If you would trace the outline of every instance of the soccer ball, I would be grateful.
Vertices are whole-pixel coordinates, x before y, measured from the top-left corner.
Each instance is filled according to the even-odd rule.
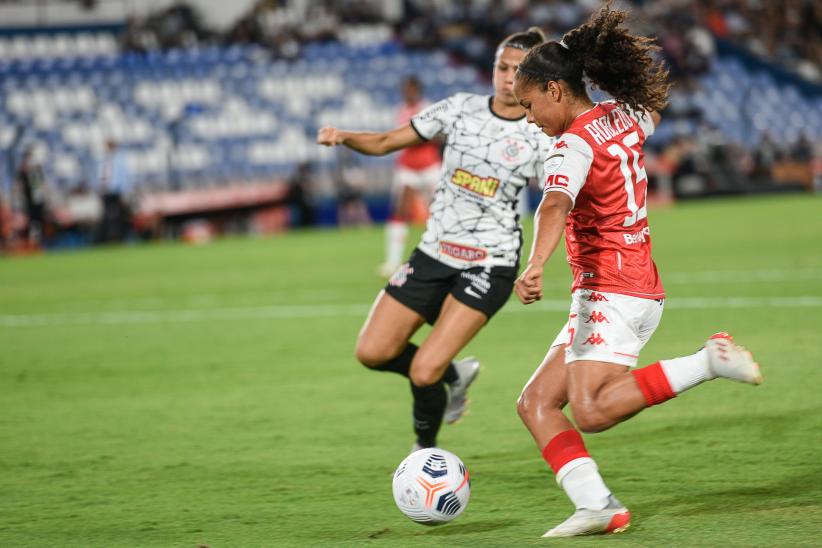
[[[402,512],[413,521],[427,525],[436,525],[452,521],[463,512],[468,503],[470,492],[470,481],[469,474],[464,464],[456,455],[438,448],[425,448],[412,453],[398,466],[393,477],[393,492],[395,503]]]

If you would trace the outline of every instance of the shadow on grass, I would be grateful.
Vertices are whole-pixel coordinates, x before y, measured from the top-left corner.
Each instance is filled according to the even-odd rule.
[[[677,514],[684,516],[706,514],[742,512],[783,508],[813,504],[822,497],[822,467],[809,472],[784,478],[779,481],[767,483],[762,485],[696,493],[694,497],[695,501]],[[683,504],[682,498],[670,498],[670,504]]]
[[[424,536],[444,536],[482,533],[510,527],[518,524],[522,520],[512,519],[498,519],[494,520],[484,520],[465,523],[449,524],[445,527],[435,528],[424,533]]]

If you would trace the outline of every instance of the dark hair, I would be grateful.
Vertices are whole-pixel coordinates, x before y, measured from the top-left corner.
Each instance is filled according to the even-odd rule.
[[[527,31],[515,33],[510,35],[504,39],[500,43],[497,50],[507,47],[511,47],[522,50],[526,52],[539,45],[545,42],[545,36],[542,30],[537,27],[530,27]]]
[[[416,75],[408,75],[403,78],[402,83],[403,86],[409,85],[414,87],[422,91],[423,87],[422,83]]]
[[[635,110],[659,111],[666,105],[669,87],[668,72],[662,62],[654,59],[651,54],[660,49],[651,38],[633,35],[625,28],[620,26],[627,18],[627,12],[612,9],[610,0],[584,24],[566,33],[561,42],[549,42],[531,50],[519,66],[516,77],[525,85],[539,84],[544,91],[549,81],[564,80],[574,94],[578,96],[586,96],[583,74],[593,84],[613,96],[618,103],[626,105]]]

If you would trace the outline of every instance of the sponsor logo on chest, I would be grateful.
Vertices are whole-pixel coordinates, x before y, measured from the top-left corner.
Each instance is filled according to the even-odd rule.
[[[494,197],[500,185],[500,180],[493,177],[481,177],[473,174],[461,168],[457,168],[454,172],[451,179],[452,183],[473,193],[486,197]]]

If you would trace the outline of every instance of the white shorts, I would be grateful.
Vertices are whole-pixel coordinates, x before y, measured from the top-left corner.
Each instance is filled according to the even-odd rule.
[[[432,195],[438,184],[441,176],[442,169],[440,163],[420,171],[413,170],[400,166],[396,167],[395,178],[395,182],[399,187],[406,186],[429,195]]]
[[[620,364],[632,367],[636,365],[639,353],[654,332],[660,322],[664,306],[664,300],[646,299],[613,293],[599,292],[586,289],[578,289],[573,293],[569,319],[551,346],[565,345],[565,364],[580,360],[589,360]]]

